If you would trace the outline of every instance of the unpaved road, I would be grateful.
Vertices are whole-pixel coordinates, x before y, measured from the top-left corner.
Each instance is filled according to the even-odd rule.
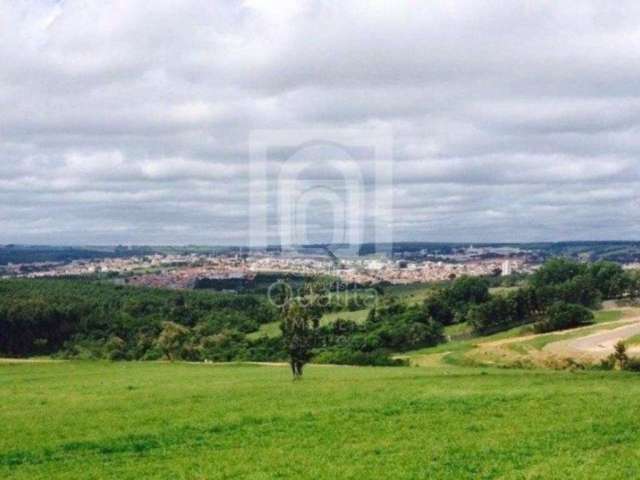
[[[613,353],[615,344],[619,341],[640,334],[640,317],[630,319],[632,323],[613,329],[601,331],[587,336],[561,341],[551,343],[545,346],[542,350],[556,354],[571,354],[586,355],[596,357],[603,357]],[[638,348],[634,348],[629,350],[634,353],[638,353]]]

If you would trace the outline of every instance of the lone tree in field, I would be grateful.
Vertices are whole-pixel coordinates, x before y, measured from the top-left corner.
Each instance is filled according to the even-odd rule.
[[[306,302],[304,298],[300,298],[293,301],[282,308],[282,319],[281,328],[286,347],[289,355],[289,360],[293,375],[295,381],[302,377],[304,365],[310,360],[314,341],[314,332],[319,323],[319,317],[314,306]]]
[[[617,365],[620,369],[624,370],[629,360],[629,358],[626,352],[626,345],[623,340],[616,343],[614,349],[614,353],[610,357],[612,364],[613,362],[614,369]]]

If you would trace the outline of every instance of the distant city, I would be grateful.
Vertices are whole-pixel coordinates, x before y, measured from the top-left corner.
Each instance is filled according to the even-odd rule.
[[[449,280],[462,276],[503,276],[531,273],[547,258],[558,255],[573,257],[586,260],[611,259],[629,268],[637,268],[640,257],[638,242],[600,242],[572,243],[562,243],[509,245],[437,244],[395,244],[386,254],[367,253],[371,248],[367,247],[359,249],[363,254],[340,258],[334,254],[331,246],[308,246],[289,251],[276,248],[254,249],[235,247],[114,247],[108,248],[0,246],[0,258],[4,260],[0,272],[1,278],[43,278],[97,276],[121,284],[174,289],[207,288],[222,290],[236,290],[243,285],[253,282],[257,275],[332,276],[346,283],[360,285],[425,283]]]

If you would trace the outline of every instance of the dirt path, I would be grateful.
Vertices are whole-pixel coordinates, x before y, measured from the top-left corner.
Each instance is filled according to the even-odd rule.
[[[584,355],[601,358],[606,356],[612,353],[617,342],[631,337],[640,334],[640,317],[636,317],[632,319],[627,319],[626,324],[617,328],[598,332],[583,337],[550,343],[545,346],[543,350],[550,353],[561,355]],[[631,349],[631,351],[637,351],[637,349]]]
[[[589,325],[569,330],[564,330],[539,334],[531,334],[484,342],[480,341],[465,356],[473,361],[485,364],[500,364],[511,365],[516,364],[546,366],[556,368],[568,358],[579,359],[590,362],[604,357],[613,351],[613,347],[619,340],[628,338],[640,333],[640,316],[637,308],[617,308],[624,313],[621,319],[594,325]],[[553,337],[558,336],[558,340],[552,340],[540,350],[526,344],[530,341],[542,337]],[[640,354],[640,347],[628,349],[631,354]],[[567,335],[574,336],[578,338],[566,338]],[[518,348],[517,344],[522,344],[523,348]]]
[[[561,330],[544,333],[531,334],[489,341],[479,341],[477,345],[479,347],[486,347],[488,348],[504,346],[516,343],[520,343],[535,339],[544,336],[561,336],[566,335],[569,333],[577,333],[583,331],[587,331],[599,326],[603,328],[607,328],[607,326],[618,324],[621,326],[625,326],[637,321],[640,322],[640,317],[635,318],[623,318],[619,320],[598,324],[592,324],[567,330]]]

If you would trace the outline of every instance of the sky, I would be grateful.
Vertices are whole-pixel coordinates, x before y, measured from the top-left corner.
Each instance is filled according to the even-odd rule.
[[[368,1],[194,1],[0,0],[0,243],[71,244],[247,244],[259,237],[276,244],[288,230],[299,243],[355,238],[371,242],[381,230],[397,241],[533,241],[639,239],[640,67],[640,2],[623,0],[382,2]]]

